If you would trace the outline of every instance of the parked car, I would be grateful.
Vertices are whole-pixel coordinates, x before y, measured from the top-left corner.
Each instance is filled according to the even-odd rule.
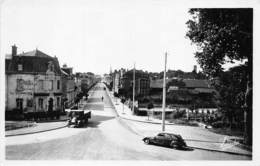
[[[167,133],[160,133],[153,137],[147,137],[143,138],[144,143],[147,144],[154,144],[162,146],[166,146],[178,149],[187,148],[187,145],[185,141],[181,136],[182,135]]]
[[[88,124],[88,119],[91,118],[91,111],[89,110],[70,110],[69,113],[70,120],[69,118],[68,123],[68,127],[83,127]]]

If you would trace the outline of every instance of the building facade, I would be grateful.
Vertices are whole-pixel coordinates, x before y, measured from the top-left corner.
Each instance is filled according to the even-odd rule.
[[[70,107],[74,104],[75,100],[76,97],[79,92],[78,89],[78,85],[77,87],[76,82],[73,75],[73,68],[71,67],[67,67],[67,65],[63,65],[62,69],[61,67],[62,77],[62,103],[64,108],[62,109]]]
[[[138,96],[147,96],[149,95],[150,83],[149,74],[146,72],[141,71],[143,70],[135,70],[135,95]],[[125,90],[123,91],[129,92],[129,95],[132,95],[133,81],[133,70],[131,70],[124,73],[122,78],[121,81],[121,88]]]
[[[14,44],[12,47],[12,54],[9,60],[7,58],[5,63],[6,69],[5,73],[6,75],[6,111],[11,111],[15,109],[21,110],[22,112],[51,111],[57,111],[61,110],[62,87],[61,78],[61,72],[58,60],[56,57],[52,57],[36,49],[36,50],[24,53],[17,55],[17,48]]]

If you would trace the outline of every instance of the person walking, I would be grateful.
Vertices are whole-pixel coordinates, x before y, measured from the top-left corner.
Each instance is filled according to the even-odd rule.
[[[103,99],[103,95],[101,98],[102,102],[104,98]]]

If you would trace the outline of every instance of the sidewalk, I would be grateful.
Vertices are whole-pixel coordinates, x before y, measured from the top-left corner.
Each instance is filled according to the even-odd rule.
[[[122,104],[118,98],[114,97],[112,93],[108,91],[107,91],[116,110],[119,117],[123,118],[123,119],[135,121],[149,123],[157,124],[161,124],[161,120],[157,119],[154,118],[150,116],[148,120],[148,116],[138,116],[134,115],[131,109],[126,105]],[[168,122],[166,119],[165,124],[168,125],[174,125],[174,123]]]
[[[223,135],[213,133],[207,130],[200,127],[196,127],[182,126],[182,128],[191,128],[191,130],[198,130],[198,132],[201,132],[201,135],[205,134],[209,134],[209,138],[212,137],[216,136],[217,139],[223,138],[222,141],[217,141],[213,139],[206,140],[202,140],[197,137],[192,135],[191,133],[181,134],[186,141],[189,146],[194,148],[212,151],[222,152],[227,153],[239,155],[244,155],[251,156],[252,152],[249,150],[242,149],[240,145],[238,143],[230,141],[229,140],[231,137]],[[142,122],[147,124],[145,129],[140,128],[140,135],[146,135],[144,134],[152,135],[157,134],[159,130],[153,125],[160,124],[161,126],[161,120],[152,118],[153,117],[149,117],[149,121],[147,116],[138,116],[134,115],[128,106],[122,104],[118,98],[114,97],[112,93],[107,90],[108,93],[114,106],[117,113],[120,118],[133,121]],[[165,123],[168,127],[166,128],[173,128],[168,131],[175,131],[178,125],[166,121]],[[151,123],[150,127],[147,127],[147,125],[150,126],[147,123]],[[180,129],[179,133],[181,133],[181,129]],[[135,131],[137,130],[139,129],[135,129]],[[138,125],[141,126],[143,125]],[[178,127],[181,128],[180,126]]]
[[[54,130],[66,127],[67,126],[67,122],[65,121],[57,121],[55,122],[49,122],[33,123],[35,124],[34,127],[30,127],[24,128],[13,130],[5,131],[5,135],[6,137],[22,135],[38,133],[43,132]]]

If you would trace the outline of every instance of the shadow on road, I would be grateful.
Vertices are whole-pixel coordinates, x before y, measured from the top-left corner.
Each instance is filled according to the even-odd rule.
[[[203,140],[189,139],[185,139],[185,141],[199,142],[203,142],[212,143],[223,143],[223,141],[211,141]]]
[[[92,103],[95,102],[93,103],[98,102],[102,102],[102,99],[100,98],[94,98],[92,97],[88,99],[88,104]]]
[[[104,111],[104,105],[102,104],[87,104],[84,108],[84,109],[93,110],[100,111]]]
[[[163,148],[171,149],[181,151],[194,151],[194,148],[187,146],[188,147],[178,148],[174,148],[167,146],[163,146],[154,144],[150,144],[148,145],[157,146]]]
[[[116,117],[106,116],[98,115],[94,115],[91,120],[89,120],[87,127],[96,128],[100,125],[98,124],[100,124],[105,121],[110,120],[115,118]]]

